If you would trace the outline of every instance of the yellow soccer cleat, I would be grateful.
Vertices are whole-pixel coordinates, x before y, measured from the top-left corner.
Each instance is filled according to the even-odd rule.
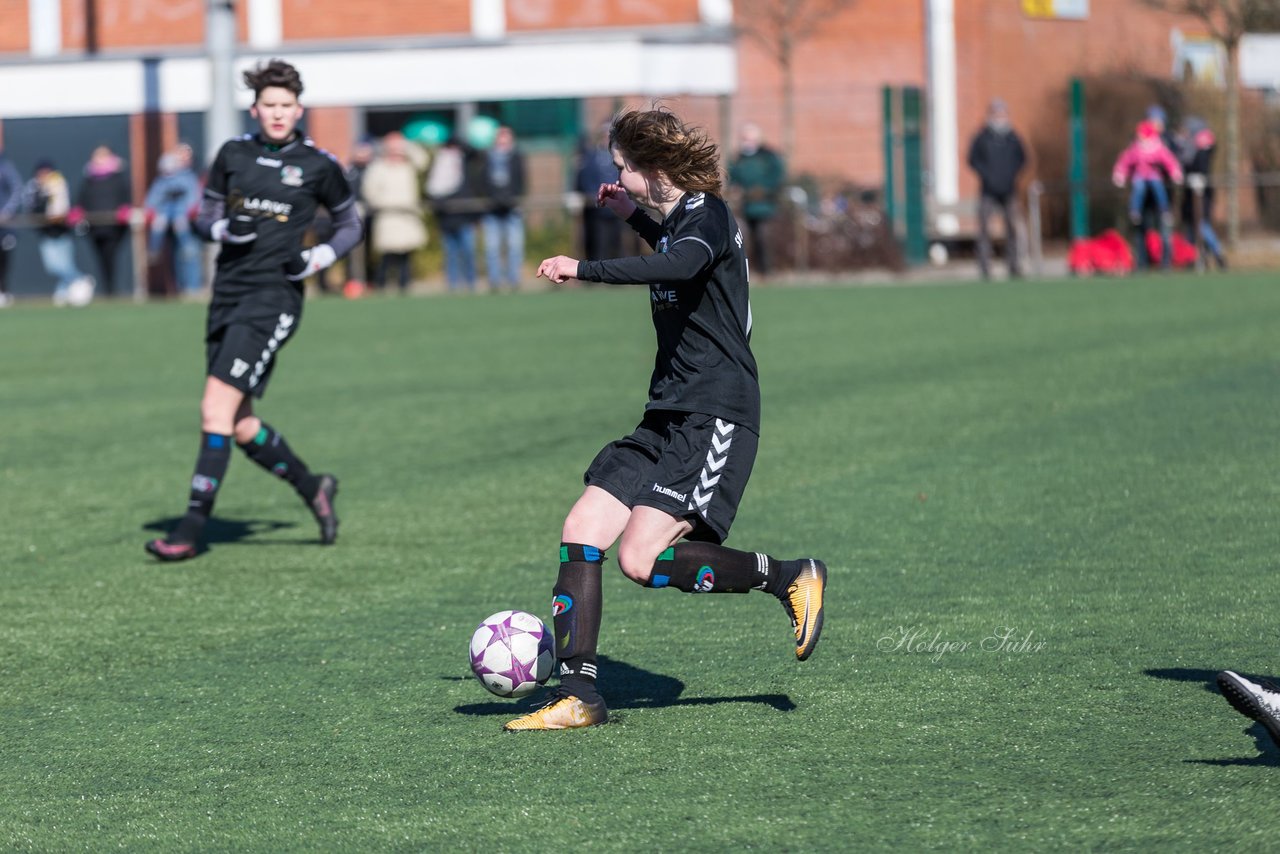
[[[828,569],[823,562],[815,559],[805,559],[799,574],[793,583],[788,586],[782,599],[783,606],[791,620],[795,635],[797,660],[804,661],[811,655],[818,642],[822,630],[824,613],[824,595]]]
[[[589,703],[569,693],[563,687],[556,690],[544,706],[526,715],[508,722],[504,726],[504,731],[555,730],[590,727],[606,723],[608,719],[607,709],[603,701],[597,698],[595,702]]]

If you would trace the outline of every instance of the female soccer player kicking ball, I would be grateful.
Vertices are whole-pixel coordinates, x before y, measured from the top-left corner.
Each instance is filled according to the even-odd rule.
[[[618,541],[617,560],[625,576],[651,588],[672,587],[691,593],[745,593],[758,588],[779,598],[793,625],[797,659],[810,657],[821,635],[827,569],[820,560],[782,560],[723,547],[753,465],[758,442],[760,397],[756,364],[749,345],[751,326],[747,267],[741,232],[722,198],[717,147],[702,134],[665,110],[624,112],[612,124],[609,143],[620,178],[599,188],[596,202],[623,218],[657,252],[651,256],[580,262],[562,255],[542,261],[537,274],[559,284],[572,279],[618,284],[648,283],[658,350],[643,420],[632,434],[609,444],[594,459],[584,477],[586,486],[564,523],[553,609],[560,684],[545,707],[505,724],[506,730],[545,730],[592,726],[607,721],[606,705],[596,689],[596,653],[602,602],[601,566],[607,549]],[[661,212],[661,224],[641,211],[636,202]]]
[[[339,524],[333,505],[339,482],[330,474],[313,474],[276,430],[255,416],[251,398],[262,396],[280,350],[298,330],[304,298],[303,281],[349,251],[362,236],[353,198],[339,163],[296,131],[304,110],[298,100],[304,86],[296,69],[279,59],[244,73],[245,84],[256,93],[250,112],[260,125],[260,132],[230,140],[221,147],[212,166],[195,228],[205,239],[220,242],[206,332],[207,377],[201,404],[202,435],[186,514],[167,538],[148,541],[145,549],[163,562],[193,558],[229,464],[232,439],[251,460],[291,484],[319,522],[321,543],[332,544]],[[331,212],[336,230],[328,242],[303,250],[302,240],[320,204]]]

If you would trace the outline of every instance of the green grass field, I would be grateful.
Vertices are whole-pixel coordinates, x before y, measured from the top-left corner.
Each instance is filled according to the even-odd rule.
[[[819,555],[832,567],[824,639],[810,662],[797,664],[783,610],[768,596],[695,597],[637,588],[606,563],[602,683],[614,722],[588,732],[505,734],[499,728],[520,707],[489,696],[467,671],[467,639],[481,617],[513,606],[548,618],[560,525],[595,451],[638,421],[653,351],[644,289],[586,290],[499,297],[311,302],[260,410],[315,467],[341,475],[342,538],[331,550],[314,545],[315,526],[292,492],[237,455],[220,496],[208,553],[184,565],[153,564],[141,545],[182,511],[198,438],[203,307],[104,305],[78,311],[23,306],[0,317],[0,850],[505,851],[590,850],[1135,849],[1274,848],[1280,827],[1279,752],[1211,687],[1216,669],[1280,676],[1278,283],[1273,274],[953,287],[759,289],[753,299],[765,408],[760,457],[729,545],[789,557]]]

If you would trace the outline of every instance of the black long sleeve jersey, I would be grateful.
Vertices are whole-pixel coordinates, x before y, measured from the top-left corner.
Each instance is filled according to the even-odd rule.
[[[699,192],[685,194],[660,225],[638,208],[626,222],[656,251],[653,255],[610,260],[579,262],[577,279],[615,284],[648,283],[658,348],[646,408],[703,413],[720,417],[760,433],[760,396],[757,367],[750,345],[752,319],[749,298],[749,276],[742,235],[728,206],[717,196]]]
[[[299,301],[302,285],[285,279],[285,266],[303,250],[303,238],[320,205],[326,207],[337,220],[354,219],[354,240],[340,242],[353,244],[359,239],[359,222],[354,217],[354,198],[338,161],[301,135],[283,146],[269,145],[257,134],[245,134],[222,145],[210,169],[197,228],[207,238],[214,219],[245,214],[257,219],[257,238],[246,244],[222,244],[217,258],[212,297],[213,304],[247,303],[284,309]],[[352,247],[330,240],[339,256]]]

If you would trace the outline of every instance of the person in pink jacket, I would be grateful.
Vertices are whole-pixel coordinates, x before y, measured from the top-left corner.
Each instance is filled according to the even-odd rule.
[[[1163,244],[1162,267],[1170,267],[1172,258],[1172,221],[1168,194],[1164,183],[1167,178],[1180,185],[1184,177],[1179,162],[1160,137],[1159,127],[1153,121],[1145,120],[1138,124],[1135,140],[1121,152],[1113,167],[1112,180],[1117,187],[1124,187],[1127,182],[1131,185],[1128,208],[1129,218],[1136,231],[1140,258],[1145,258],[1144,243],[1141,236],[1142,214],[1147,195],[1151,194],[1160,215],[1160,230]]]

